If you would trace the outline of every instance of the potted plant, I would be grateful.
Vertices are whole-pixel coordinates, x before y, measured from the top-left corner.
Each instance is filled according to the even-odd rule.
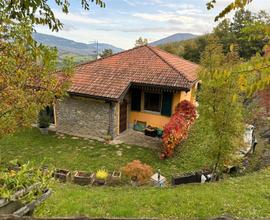
[[[55,169],[54,175],[53,173],[54,178],[59,180],[61,182],[67,182],[71,175],[69,170],[61,169],[57,169],[56,171]]]
[[[88,172],[79,171],[75,172],[73,179],[74,183],[81,185],[89,185],[91,184],[93,180],[94,174],[89,172]]]
[[[47,198],[51,194],[51,190],[48,189],[50,182],[51,178],[51,174],[44,174],[38,169],[32,167],[28,164],[21,165],[21,169],[17,171],[11,170],[7,167],[6,169],[2,169],[0,173],[0,214],[11,214],[19,216],[27,215],[32,213],[35,207]]]
[[[95,176],[95,182],[99,185],[103,185],[105,184],[109,174],[108,173],[106,170],[102,169],[101,169],[99,170],[98,170]]]
[[[123,166],[122,170],[126,176],[130,177],[131,183],[134,186],[146,184],[150,181],[150,177],[153,175],[153,171],[152,167],[146,164],[144,164],[140,161],[139,160],[135,160],[130,163],[128,163],[124,168]]]
[[[50,117],[47,112],[46,110],[41,110],[43,111],[40,111],[38,120],[38,124],[39,130],[40,130],[42,134],[48,134],[48,129],[50,125]]]

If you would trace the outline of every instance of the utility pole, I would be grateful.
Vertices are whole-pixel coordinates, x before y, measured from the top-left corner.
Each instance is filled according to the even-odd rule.
[[[96,51],[97,51],[96,55],[96,59],[98,59],[99,51],[98,39],[96,42]]]
[[[97,60],[99,57],[99,45],[98,40],[93,40],[95,41],[90,41],[89,44],[94,44],[96,48],[93,52],[95,53],[95,56]]]

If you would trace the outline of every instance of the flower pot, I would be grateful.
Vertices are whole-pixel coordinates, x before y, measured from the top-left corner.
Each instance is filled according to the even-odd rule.
[[[94,183],[93,184],[97,186],[102,186],[106,184],[106,180],[102,179],[95,179]]]
[[[42,135],[43,134],[48,134],[48,128],[39,128],[39,129]]]
[[[71,175],[69,171],[67,170],[61,169],[59,169],[55,171],[53,175],[54,178],[59,180],[61,182],[66,182],[70,179],[70,175]]]
[[[78,171],[77,171],[74,176],[73,178],[73,182],[76,184],[83,185],[88,185],[92,184],[93,179],[94,175],[93,173]]]
[[[134,176],[132,177],[131,178],[131,185],[134,186],[138,186],[139,184],[137,180],[137,178],[138,177]]]

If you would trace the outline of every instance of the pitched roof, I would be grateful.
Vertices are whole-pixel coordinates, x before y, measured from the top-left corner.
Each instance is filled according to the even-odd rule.
[[[197,71],[199,66],[196,64],[173,55],[154,47],[148,46],[141,46],[107,57],[81,64],[75,67],[75,72],[71,79],[72,85],[68,92],[79,94],[116,100],[120,98],[132,83],[137,84],[142,84],[173,88],[189,90],[197,79]]]

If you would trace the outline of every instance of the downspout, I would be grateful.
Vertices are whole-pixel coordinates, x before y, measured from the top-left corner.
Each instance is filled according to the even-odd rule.
[[[115,135],[114,128],[114,124],[115,108],[115,104],[114,102],[110,102],[109,115],[109,127],[108,131],[109,130],[108,132],[112,139],[114,139]]]

